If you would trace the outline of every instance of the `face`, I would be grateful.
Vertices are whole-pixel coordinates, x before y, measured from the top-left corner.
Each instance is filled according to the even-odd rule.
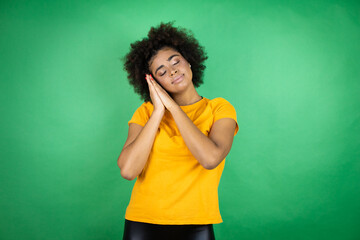
[[[153,76],[164,89],[171,93],[176,93],[182,91],[192,84],[192,73],[189,62],[177,51],[171,48],[167,47],[158,51],[157,54],[152,57],[149,62],[149,70]]]

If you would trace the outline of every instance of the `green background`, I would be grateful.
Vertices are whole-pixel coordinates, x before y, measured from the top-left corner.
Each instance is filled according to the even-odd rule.
[[[1,1],[0,6],[0,74],[1,99],[0,224],[0,239],[122,239],[124,216],[134,182],[122,179],[116,161],[127,136],[127,122],[141,102],[128,83],[120,60],[128,51],[131,43],[145,37],[150,27],[165,21],[175,20],[175,25],[190,29],[209,54],[203,85],[198,90],[199,94],[208,98],[223,97],[232,103],[237,110],[239,130],[227,159],[219,188],[220,209],[224,222],[214,226],[217,239],[360,239],[360,3],[356,1],[173,1],[59,1]]]

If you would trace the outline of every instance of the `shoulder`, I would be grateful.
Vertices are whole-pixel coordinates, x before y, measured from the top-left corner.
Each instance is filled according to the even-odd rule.
[[[209,100],[208,101],[209,106],[213,109],[216,109],[226,107],[234,108],[232,104],[228,101],[225,99],[221,97],[219,97]]]
[[[208,101],[208,106],[210,107],[213,114],[215,118],[215,120],[222,118],[226,118],[229,117],[235,119],[236,122],[236,111],[234,107],[230,102],[225,99],[221,97],[219,97]]]
[[[132,117],[128,123],[128,124],[132,123],[136,123],[142,126],[144,126],[150,117],[152,113],[154,108],[151,102],[144,102],[136,109]]]
[[[229,103],[230,105],[230,102],[226,100],[227,99],[220,97],[219,97],[209,100],[209,103],[218,104],[225,103]]]
[[[152,103],[150,102],[145,102],[141,104],[136,110],[137,111],[139,111],[151,114],[154,109],[154,107]]]
[[[236,111],[234,107],[230,102],[223,98],[219,97],[211,100],[209,100],[209,104],[212,110],[214,118],[214,122],[221,119],[226,118],[230,118],[234,120],[236,124],[236,127],[234,135],[237,133],[239,128],[237,122],[237,115]]]

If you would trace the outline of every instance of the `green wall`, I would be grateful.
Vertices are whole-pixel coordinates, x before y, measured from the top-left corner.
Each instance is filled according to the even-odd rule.
[[[127,122],[141,102],[127,82],[120,59],[128,52],[130,43],[145,37],[150,27],[164,21],[176,20],[175,25],[191,29],[209,55],[203,86],[198,89],[200,94],[208,98],[224,97],[236,107],[240,129],[226,162],[219,188],[220,208],[224,222],[214,226],[217,239],[328,239],[360,239],[360,58],[360,3],[355,1],[236,1],[62,1],[1,1],[0,6],[0,75],[1,99],[0,221],[0,239],[67,239],[121,239],[125,212],[134,182],[122,179],[116,161],[127,136]]]

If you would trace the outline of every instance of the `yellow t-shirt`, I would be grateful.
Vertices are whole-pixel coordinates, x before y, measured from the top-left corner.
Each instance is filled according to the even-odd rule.
[[[224,159],[215,169],[207,170],[196,160],[188,149],[182,137],[170,112],[166,111],[162,120],[159,126],[149,158],[142,171],[137,178],[132,191],[130,202],[126,210],[125,219],[146,223],[178,225],[183,224],[214,224],[223,222],[220,214],[218,200],[218,186],[225,163]],[[231,118],[237,121],[235,109],[229,102],[222,98],[216,98],[212,100],[205,98],[191,105],[181,106],[181,108],[198,128],[207,136],[209,133],[214,122],[222,118]],[[134,123],[144,126],[150,117],[153,111],[153,105],[149,102],[145,102],[136,110],[132,118],[127,124]],[[236,123],[236,127],[235,136],[239,128]]]

